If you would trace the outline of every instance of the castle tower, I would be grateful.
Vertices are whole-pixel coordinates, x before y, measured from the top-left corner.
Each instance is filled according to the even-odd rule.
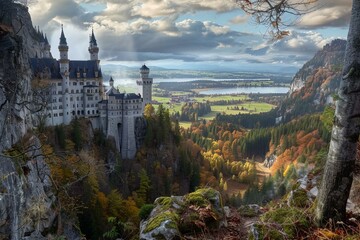
[[[71,120],[71,116],[70,101],[69,90],[70,86],[69,73],[69,69],[68,48],[69,50],[67,43],[63,30],[63,24],[61,27],[61,31],[60,42],[58,48],[60,53],[60,57],[59,61],[60,65],[60,73],[62,77],[62,91],[63,123],[65,124],[69,124]]]
[[[152,88],[153,78],[149,78],[150,69],[144,64],[140,69],[140,77],[141,79],[137,81],[137,85],[139,86],[139,91],[143,99],[143,110],[145,106],[145,105],[152,102]]]
[[[90,60],[98,60],[98,55],[99,49],[97,45],[97,41],[96,41],[93,29],[92,30],[92,34],[90,36],[89,46],[88,50],[90,54]]]
[[[94,69],[95,73],[94,73],[96,78],[100,77],[99,76],[99,71],[100,67],[99,65],[100,61],[98,58],[99,48],[98,48],[96,39],[94,34],[94,30],[92,28],[92,32],[90,36],[89,37],[89,45],[88,50],[90,54],[90,60],[96,60],[97,62],[96,69]],[[102,78],[99,78],[99,89],[100,95],[103,99],[104,97],[104,89],[103,85]]]
[[[51,58],[52,56],[51,57],[51,53],[50,51],[51,47],[48,41],[46,34],[45,33],[44,46],[44,56],[42,57],[47,58]]]

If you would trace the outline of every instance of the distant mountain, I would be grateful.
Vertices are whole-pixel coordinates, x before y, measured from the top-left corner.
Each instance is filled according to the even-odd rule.
[[[280,107],[280,115],[285,122],[294,118],[295,117],[310,113],[318,112],[323,110],[326,104],[329,104],[333,102],[333,95],[336,94],[340,82],[343,63],[345,53],[346,41],[338,39],[331,42],[331,43],[324,46],[322,50],[318,51],[312,59],[306,63],[304,65],[295,75],[292,81],[288,98],[284,101]]]

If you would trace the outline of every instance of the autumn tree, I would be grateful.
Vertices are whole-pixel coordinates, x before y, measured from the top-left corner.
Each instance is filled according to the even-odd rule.
[[[339,98],[336,103],[336,107],[334,123],[329,150],[317,203],[316,212],[317,222],[321,225],[325,225],[330,219],[337,220],[343,220],[345,217],[347,200],[349,195],[353,179],[353,174],[356,158],[356,150],[359,137],[360,127],[360,123],[359,119],[360,115],[360,44],[360,4],[360,0],[353,0],[352,10],[343,70],[343,75],[338,94]],[[274,38],[279,39],[290,34],[282,29],[285,24],[283,20],[285,14],[300,15],[309,9],[316,0],[237,0],[241,8],[246,12],[255,16],[258,23],[265,24],[273,29],[272,33]]]

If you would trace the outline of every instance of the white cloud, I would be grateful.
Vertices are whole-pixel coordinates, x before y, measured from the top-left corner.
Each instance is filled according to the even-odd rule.
[[[348,25],[350,17],[351,10],[351,6],[352,0],[319,0],[315,9],[301,17],[298,24],[299,28],[305,28],[310,29],[333,26],[334,27],[343,27]]]
[[[247,22],[248,22],[249,18],[249,16],[248,15],[244,15],[242,16],[237,16],[231,19],[230,22],[233,24],[243,24]]]

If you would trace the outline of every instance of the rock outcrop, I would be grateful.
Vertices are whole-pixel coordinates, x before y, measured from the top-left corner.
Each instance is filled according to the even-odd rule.
[[[219,192],[210,188],[203,189],[199,189],[196,191],[183,196],[162,197],[155,199],[155,207],[150,214],[148,218],[141,222],[140,229],[140,239],[146,240],[155,239],[180,239],[184,236],[189,235],[195,235],[202,232],[217,229],[227,224],[221,196]]]
[[[345,53],[346,41],[338,39],[323,47],[323,49],[317,52],[314,57],[303,66],[295,75],[291,84],[288,97],[281,105],[279,119],[286,122],[298,116],[311,113],[323,111],[324,106],[333,102],[333,95],[336,93],[339,86],[342,67]]]
[[[43,232],[52,227],[56,216],[54,205],[55,198],[51,190],[50,171],[43,158],[40,150],[40,141],[30,132],[27,137],[31,145],[23,152],[13,155],[8,152],[26,133],[34,127],[31,117],[34,109],[31,86],[32,73],[29,64],[29,58],[34,57],[39,50],[38,33],[33,27],[27,7],[9,0],[0,0],[0,155],[0,239],[40,239],[45,238]]]

